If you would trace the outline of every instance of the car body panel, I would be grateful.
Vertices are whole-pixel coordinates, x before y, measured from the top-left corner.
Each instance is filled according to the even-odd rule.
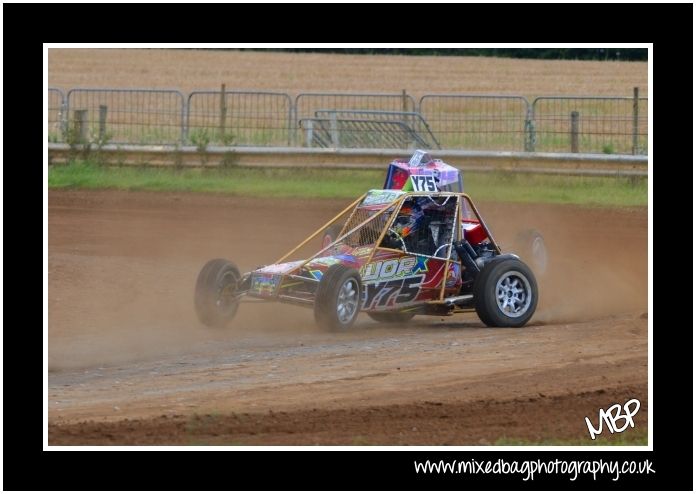
[[[434,192],[438,191],[451,192],[464,192],[463,179],[459,170],[447,164],[440,160],[434,159],[425,151],[417,150],[409,161],[397,159],[390,163],[384,185],[384,189],[425,192]]]

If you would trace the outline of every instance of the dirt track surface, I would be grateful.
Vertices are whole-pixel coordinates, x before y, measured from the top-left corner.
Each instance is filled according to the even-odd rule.
[[[438,318],[419,317],[403,327],[382,326],[361,315],[355,328],[346,334],[325,334],[315,328],[311,310],[275,304],[243,305],[231,329],[217,332],[200,326],[192,309],[192,290],[199,269],[210,257],[232,258],[244,271],[271,262],[344,207],[344,201],[274,200],[266,204],[254,199],[186,194],[67,191],[51,191],[49,202],[49,444],[490,444],[503,437],[537,440],[588,438],[584,416],[596,423],[598,410],[634,397],[642,402],[636,423],[643,428],[647,422],[647,217],[645,208],[625,210],[582,209],[564,206],[481,203],[482,214],[503,243],[520,226],[534,226],[543,233],[553,258],[548,276],[540,280],[540,308],[529,326],[522,329],[488,329],[473,315]]]

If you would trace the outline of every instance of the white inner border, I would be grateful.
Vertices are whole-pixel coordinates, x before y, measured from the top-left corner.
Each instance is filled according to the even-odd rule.
[[[43,451],[80,450],[112,450],[117,451],[140,450],[227,450],[254,451],[259,450],[282,451],[312,450],[325,451],[357,450],[388,451],[607,451],[653,451],[653,414],[655,405],[652,399],[653,391],[653,182],[653,43],[604,44],[600,43],[566,44],[485,44],[417,44],[407,43],[385,44],[348,43],[310,44],[305,43],[285,44],[165,44],[161,43],[149,44],[118,43],[109,44],[43,43],[44,114],[43,200]],[[554,48],[648,48],[648,54],[648,206],[648,446],[48,446],[48,184],[48,49],[53,48],[292,48],[299,48],[458,48]],[[0,437],[2,433],[2,397],[0,397]],[[0,122],[0,149],[2,146],[2,126]],[[696,307],[694,313],[694,324],[696,328]],[[696,212],[696,195],[694,201],[694,212]],[[696,226],[692,233],[696,240]],[[0,260],[0,274],[2,274],[2,260]],[[0,229],[0,246],[2,243],[2,233]],[[2,211],[2,201],[0,201],[0,214]],[[696,266],[694,266],[694,276],[696,279]],[[691,398],[696,404],[696,395]],[[0,106],[2,106],[2,95],[0,95]],[[694,182],[696,191],[696,176]]]

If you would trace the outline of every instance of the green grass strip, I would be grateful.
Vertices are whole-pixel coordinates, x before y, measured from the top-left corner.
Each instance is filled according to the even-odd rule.
[[[90,162],[76,161],[66,165],[49,166],[48,185],[52,188],[71,188],[206,192],[246,196],[313,198],[354,198],[369,189],[382,187],[386,172],[386,164],[383,170],[364,170],[297,168],[255,168],[233,167],[225,169],[185,169],[122,166],[100,166]],[[505,172],[488,173],[468,172],[464,174],[465,190],[477,201],[525,202],[627,207],[647,205],[647,178],[620,177],[585,177],[521,174]]]

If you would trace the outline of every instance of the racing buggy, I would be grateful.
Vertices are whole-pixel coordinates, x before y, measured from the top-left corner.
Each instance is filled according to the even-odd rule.
[[[225,327],[233,318],[242,299],[303,305],[314,310],[315,321],[325,330],[348,330],[353,324],[361,311],[378,322],[403,323],[418,315],[443,316],[475,311],[485,325],[495,327],[522,327],[534,315],[538,298],[537,282],[530,268],[514,254],[503,254],[469,196],[465,193],[441,190],[416,175],[410,175],[413,190],[382,189],[369,191],[275,262],[243,274],[233,262],[215,258],[204,265],[196,282],[194,302],[199,321],[209,326]],[[318,251],[300,260],[287,261],[301,250],[318,244],[317,239],[329,228],[334,228],[336,237]]]

